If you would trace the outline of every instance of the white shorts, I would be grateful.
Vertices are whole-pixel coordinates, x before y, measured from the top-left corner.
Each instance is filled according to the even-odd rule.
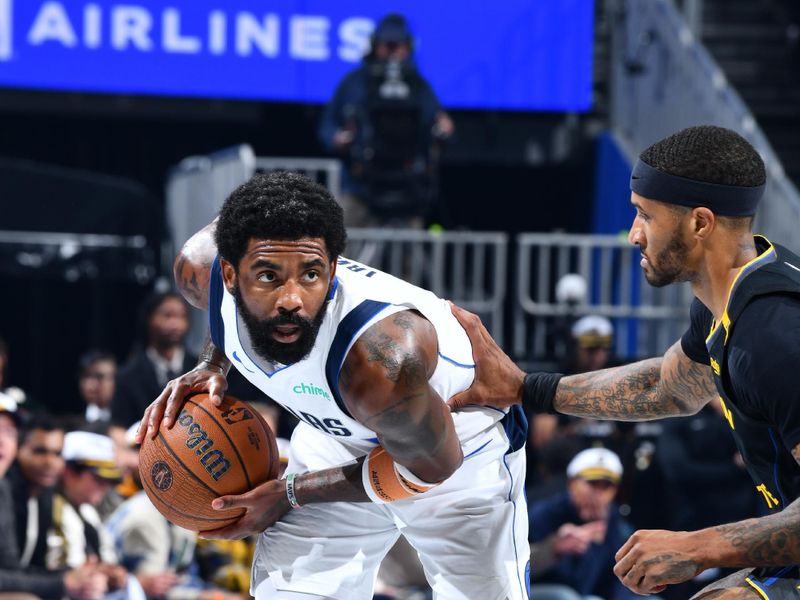
[[[343,600],[370,600],[379,564],[401,534],[418,552],[428,581],[437,600],[522,600],[528,598],[529,547],[527,509],[523,494],[526,464],[524,447],[510,453],[510,440],[503,423],[499,423],[463,445],[465,462],[446,482],[419,497],[384,505],[369,503],[328,503],[312,504],[292,511],[260,536],[254,560],[251,593],[259,600],[282,597],[265,589],[302,593]],[[287,472],[302,473],[345,463],[362,455],[301,422],[292,438],[290,461]],[[268,577],[268,584],[258,587]]]

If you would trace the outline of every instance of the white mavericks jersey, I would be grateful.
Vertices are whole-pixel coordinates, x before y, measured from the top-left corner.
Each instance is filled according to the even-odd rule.
[[[233,296],[224,288],[218,258],[213,262],[209,294],[210,333],[213,342],[248,380],[299,419],[323,433],[358,451],[368,452],[379,443],[375,432],[365,427],[351,416],[340,394],[338,382],[340,370],[350,348],[368,327],[396,312],[414,308],[433,324],[438,338],[439,360],[429,383],[444,401],[469,387],[473,381],[474,369],[471,344],[464,330],[452,314],[447,302],[429,292],[390,275],[340,256],[330,300],[314,346],[308,356],[297,363],[286,365],[265,360],[254,352],[245,326],[237,310]],[[456,430],[463,445],[505,417],[505,412],[497,409],[476,407],[453,413]]]

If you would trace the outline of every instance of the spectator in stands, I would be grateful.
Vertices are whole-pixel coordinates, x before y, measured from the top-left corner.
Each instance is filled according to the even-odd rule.
[[[530,425],[528,446],[530,472],[528,476],[529,485],[538,485],[538,479],[540,456],[545,446],[559,436],[576,436],[581,439],[584,447],[596,442],[604,446],[614,446],[619,433],[615,422],[576,418],[561,414],[538,414],[529,416]],[[587,315],[575,321],[570,328],[569,357],[562,367],[563,373],[575,373],[598,370],[619,362],[612,359],[611,351],[614,333],[613,324],[606,318],[599,315]],[[577,281],[583,281],[578,275],[564,276],[559,283],[559,288],[564,287],[567,282],[577,287]],[[574,283],[569,277],[576,278]],[[560,294],[566,294],[559,289]]]
[[[114,541],[115,549],[122,565],[135,575],[149,600],[245,600],[243,595],[230,593],[208,585],[200,579],[195,559],[196,534],[171,524],[153,505],[143,490],[138,468],[130,471],[139,491],[122,503],[107,521],[107,528]],[[134,442],[134,450],[138,460],[138,447]]]
[[[48,567],[52,569],[74,568],[83,564],[91,558],[113,565],[116,561],[112,543],[103,528],[101,520],[96,508],[114,484],[121,479],[121,472],[114,460],[113,441],[107,436],[85,431],[71,431],[65,434],[62,456],[66,463],[61,482],[53,501],[53,525],[48,538]]]
[[[83,355],[79,361],[79,373],[78,377],[80,397],[86,405],[85,418],[86,422],[109,422],[111,417],[111,403],[114,393],[114,384],[117,366],[115,356],[103,351],[93,350]]]
[[[338,86],[332,99],[325,108],[319,130],[319,136],[324,148],[343,157],[346,169],[340,201],[345,211],[345,223],[349,228],[388,225],[419,228],[433,205],[438,147],[434,141],[447,139],[454,131],[453,122],[441,106],[431,86],[419,73],[413,60],[413,38],[405,18],[398,14],[389,14],[378,23],[371,38],[369,51],[360,67],[348,73]]]
[[[571,337],[573,345],[573,352],[571,358],[565,366],[564,373],[579,373],[599,370],[610,365],[612,361],[611,350],[614,338],[614,329],[612,323],[605,317],[598,315],[586,315],[575,322],[571,329]]]
[[[18,541],[20,545],[20,562],[23,567],[32,566],[42,569],[46,568],[47,533],[52,526],[53,502],[53,495],[64,469],[62,454],[64,438],[64,428],[53,418],[43,413],[33,417],[21,435],[16,464],[12,467],[7,476],[12,484]]]
[[[114,436],[122,439],[127,428],[140,419],[146,407],[160,394],[167,382],[175,377],[192,369],[197,362],[197,357],[190,354],[183,344],[189,325],[188,307],[181,296],[173,292],[153,294],[143,304],[141,318],[141,341],[128,362],[120,368],[111,405],[111,420],[116,429]]]
[[[532,600],[599,597],[608,600],[632,599],[637,597],[619,582],[613,572],[615,553],[633,531],[620,517],[618,507],[614,501],[623,472],[623,468],[618,456],[606,448],[590,448],[577,454],[567,466],[568,491],[529,505],[531,553]]]
[[[22,521],[23,528],[18,526],[13,492],[22,489],[40,489],[54,479],[49,473],[59,473],[59,467],[36,466],[36,457],[40,458],[39,462],[55,462],[56,448],[60,446],[58,431],[42,420],[31,424],[23,437],[22,444],[28,457],[21,459],[34,482],[30,485],[17,480],[16,485],[5,476],[17,452],[18,419],[15,405],[0,397],[0,541],[0,593],[30,594],[43,600],[60,600],[65,597],[75,600],[99,600],[107,590],[107,576],[92,565],[83,565],[76,569],[51,572],[31,565],[30,557],[23,563],[20,556],[23,551],[29,556],[33,554],[40,536],[26,535],[29,530],[42,531],[37,515],[38,503],[30,504],[35,507],[30,523],[26,520]],[[41,554],[44,563],[44,550]],[[25,545],[21,549],[20,541]],[[35,475],[44,472],[48,474]]]

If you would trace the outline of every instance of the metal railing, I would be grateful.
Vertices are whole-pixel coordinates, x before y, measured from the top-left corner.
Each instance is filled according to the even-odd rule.
[[[21,274],[54,277],[71,282],[82,280],[127,280],[142,284],[150,283],[155,277],[157,262],[145,236],[141,235],[122,236],[113,234],[1,230],[0,235],[0,272],[7,274]]]
[[[507,282],[507,253],[508,237],[505,233],[481,232],[433,232],[413,230],[371,229],[349,229],[346,256],[401,278],[413,284],[431,291],[440,297],[448,299],[480,315],[495,340],[502,345],[503,339],[503,316]]]
[[[273,171],[288,171],[299,172],[325,186],[335,198],[339,198],[341,193],[341,163],[338,159],[315,158],[268,157],[257,157],[256,162],[256,170],[268,172]]]
[[[583,315],[594,314],[608,317],[615,326],[615,354],[628,358],[660,355],[684,332],[688,321],[688,307],[692,298],[691,290],[687,284],[655,288],[647,283],[639,266],[640,250],[617,236],[565,234],[530,234],[517,235],[516,285],[515,312],[513,323],[513,353],[517,358],[534,361],[565,357],[570,322]],[[587,296],[573,303],[559,302],[555,296],[556,285],[563,276],[570,273],[579,274],[587,283]]]
[[[612,130],[628,158],[633,161],[640,151],[662,138],[688,126],[710,124],[726,127],[737,131],[755,147],[765,161],[768,174],[767,190],[756,218],[756,229],[799,251],[800,240],[796,234],[800,221],[800,194],[785,174],[782,164],[748,108],[705,48],[698,40],[672,0],[618,0],[609,3],[612,23],[611,105],[610,115]],[[689,16],[698,12],[697,3],[689,1],[684,8]],[[699,21],[692,25],[700,28]]]

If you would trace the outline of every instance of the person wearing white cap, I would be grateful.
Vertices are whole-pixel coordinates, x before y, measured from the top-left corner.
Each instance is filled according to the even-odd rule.
[[[575,346],[574,365],[572,371],[577,372],[595,371],[604,368],[608,365],[613,339],[614,331],[612,323],[606,318],[600,315],[586,315],[575,322],[570,330]]]
[[[4,476],[10,464],[16,456],[19,420],[15,402],[6,395],[0,393],[0,541],[0,594],[22,597],[37,597],[45,600],[67,598],[74,600],[100,600],[107,588],[107,576],[94,565],[81,565],[78,569],[51,571],[28,567],[22,560],[23,549],[19,541],[26,542],[17,535],[17,516],[12,495],[12,482]]]
[[[567,491],[531,504],[529,508],[531,553],[532,600],[565,600],[598,597],[616,600],[635,598],[635,594],[623,586],[613,574],[614,553],[633,531],[621,518],[614,501],[623,472],[621,461],[615,453],[605,448],[591,448],[579,452],[567,466]]]
[[[92,556],[106,563],[117,563],[111,542],[104,534],[102,523],[96,508],[112,485],[120,479],[121,473],[114,460],[113,441],[107,436],[84,431],[72,431],[65,435],[62,455],[66,464],[60,488],[53,501],[53,529],[48,537],[47,566],[52,569],[75,568],[83,564]]]

